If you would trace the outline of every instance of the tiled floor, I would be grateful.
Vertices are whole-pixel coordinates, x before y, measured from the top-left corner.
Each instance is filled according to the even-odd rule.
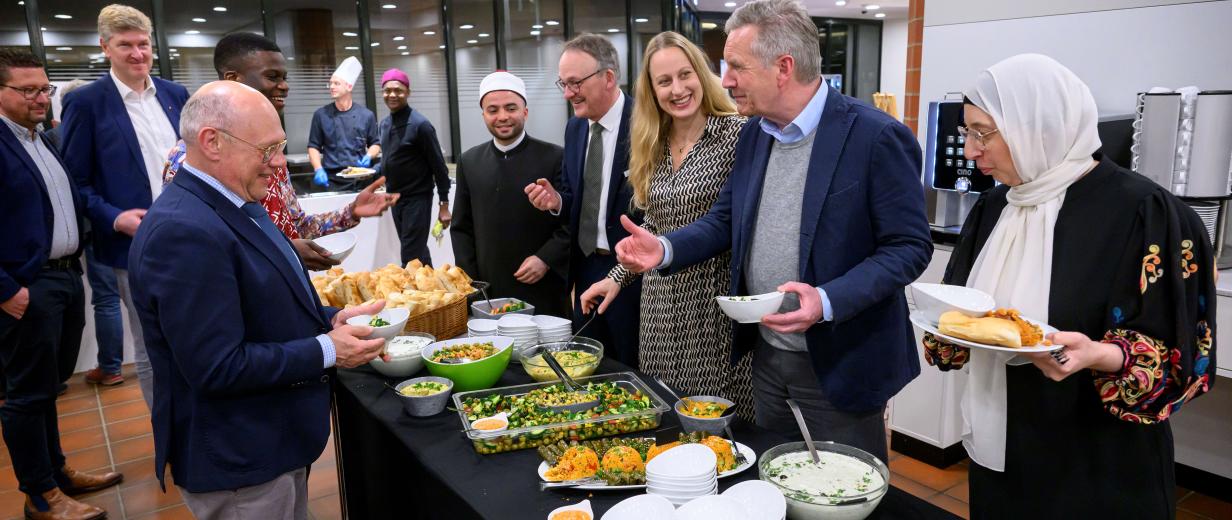
[[[162,492],[154,475],[153,446],[148,409],[143,401],[131,366],[126,366],[123,373],[126,383],[113,387],[97,387],[85,384],[78,373],[70,382],[69,391],[58,399],[57,407],[60,414],[61,445],[71,466],[82,471],[122,471],[125,479],[119,486],[77,498],[107,509],[110,519],[189,519],[193,516],[185,507],[176,487],[171,485],[169,472],[167,494]],[[313,465],[309,483],[309,507],[312,520],[341,519],[332,437],[329,446]],[[18,490],[7,449],[0,446],[0,519],[22,519],[24,496]]]
[[[114,387],[94,387],[83,383],[79,374],[71,381],[69,392],[58,400],[62,446],[71,465],[79,470],[98,471],[115,469],[125,474],[124,482],[118,487],[85,496],[84,500],[107,509],[111,519],[185,519],[193,518],[183,504],[176,488],[169,483],[168,493],[162,493],[153,474],[153,448],[148,412],[142,399],[131,366],[125,366],[125,384]],[[890,466],[894,485],[960,516],[968,518],[968,488],[966,462],[944,469],[939,469],[891,451]],[[313,520],[341,518],[334,453],[331,444],[313,465],[308,485],[310,515]],[[1232,518],[1232,504],[1183,489],[1178,489],[1178,520],[1211,520]],[[21,518],[24,496],[19,492],[6,449],[0,449],[0,518]]]

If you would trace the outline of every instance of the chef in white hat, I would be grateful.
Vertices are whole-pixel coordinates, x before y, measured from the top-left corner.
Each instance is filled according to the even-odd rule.
[[[530,205],[521,189],[537,179],[559,179],[562,165],[563,148],[534,138],[524,131],[528,115],[526,87],[522,79],[508,72],[498,70],[481,80],[478,99],[485,123],[493,139],[467,150],[458,160],[457,181],[451,238],[457,265],[476,278],[490,282],[489,294],[515,298],[533,303],[540,313],[569,317],[567,270],[569,252],[569,234],[559,219]]]
[[[308,141],[308,155],[315,172],[314,182],[324,187],[336,182],[337,188],[346,189],[354,186],[354,180],[338,178],[337,174],[345,168],[353,166],[367,168],[380,153],[380,148],[375,114],[366,107],[354,105],[352,91],[363,69],[358,59],[352,56],[345,59],[330,78],[329,87],[332,102],[316,110],[312,119]]]

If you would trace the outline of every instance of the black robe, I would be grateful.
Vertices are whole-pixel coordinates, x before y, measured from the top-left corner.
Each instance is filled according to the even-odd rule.
[[[1139,175],[1105,161],[1068,189],[1055,226],[1049,304],[1049,323],[1061,330],[1082,332],[1097,342],[1130,331],[1146,344],[1165,346],[1163,361],[1149,378],[1167,383],[1154,386],[1160,393],[1126,401],[1119,379],[1084,370],[1057,383],[1047,378],[1033,364],[1006,367],[1008,409],[1005,472],[996,472],[971,463],[971,518],[1172,518],[1175,506],[1174,448],[1168,415],[1214,383],[1215,264],[1209,237],[1197,214],[1161,187]],[[964,285],[979,253],[1005,207],[1007,187],[1001,186],[984,194],[971,211],[945,274],[945,283]],[[1127,366],[1146,358],[1127,356]]]
[[[457,184],[451,236],[456,263],[475,279],[489,282],[488,297],[514,297],[535,305],[537,314],[547,314],[567,318],[571,317],[568,289],[569,234],[561,219],[532,207],[524,191],[525,187],[542,177],[557,185],[561,174],[563,151],[561,147],[527,136],[514,149],[503,153],[490,141],[467,150],[458,161],[456,173]],[[525,259],[534,254],[548,265],[549,271],[537,283],[529,285],[516,280],[514,274]]]

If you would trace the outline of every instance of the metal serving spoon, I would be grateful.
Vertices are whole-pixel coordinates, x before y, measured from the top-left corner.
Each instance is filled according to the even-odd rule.
[[[786,400],[796,419],[799,428],[809,452],[812,460],[815,464],[820,462],[819,456],[811,438],[810,434],[802,414],[797,404],[791,399]]]

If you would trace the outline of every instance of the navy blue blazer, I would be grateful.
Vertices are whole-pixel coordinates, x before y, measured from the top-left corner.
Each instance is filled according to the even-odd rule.
[[[41,173],[23,146],[7,125],[0,123],[0,179],[0,223],[0,266],[0,302],[9,300],[23,287],[31,283],[48,260],[53,236],[54,216],[50,195]],[[82,205],[75,187],[73,193],[75,219],[79,230],[79,245],[84,242],[82,219]],[[39,134],[45,145],[56,155],[55,149],[45,135]],[[74,182],[69,175],[70,186]]]
[[[814,369],[826,398],[837,407],[851,412],[878,409],[919,373],[919,360],[903,288],[926,269],[933,250],[920,179],[922,153],[912,131],[882,111],[830,89],[812,148],[801,216],[798,281],[824,288],[831,303],[834,320],[813,326],[805,334]],[[774,139],[760,129],[760,117],[746,123],[739,140],[732,174],[709,213],[691,225],[665,236],[672,245],[674,259],[667,272],[674,272],[731,248],[731,294],[746,294],[744,273],[761,196],[765,171]],[[734,326],[733,362],[754,347],[758,325]]]
[[[97,80],[72,92],[64,101],[61,130],[62,140],[61,149],[66,166],[75,178],[85,202],[87,215],[93,224],[94,252],[99,263],[118,268],[126,268],[131,238],[114,230],[114,221],[122,211],[137,208],[149,208],[152,200],[148,176],[135,131],[121,96],[110,74],[106,74]],[[156,96],[178,138],[180,113],[188,98],[187,90],[183,86],[151,76],[157,91]]]
[[[581,264],[581,253],[577,240],[584,181],[583,177],[586,151],[589,143],[589,119],[572,117],[567,122],[561,182],[557,188],[562,200],[562,216],[567,214],[574,260],[570,263],[572,271],[576,271]],[[629,156],[629,141],[630,119],[634,100],[626,94],[609,181],[606,220],[606,233],[609,244],[614,251],[616,243],[630,234],[624,229],[619,220],[620,215],[629,213],[633,191],[627,180]],[[640,223],[642,218],[638,215],[631,215],[634,221]]]
[[[310,465],[323,451],[329,432],[330,387],[317,335],[328,332],[335,309],[322,308],[315,292],[309,293],[297,278],[307,278],[307,272],[292,267],[252,220],[216,190],[195,176],[181,172],[151,207],[137,233],[128,259],[133,293],[154,375],[154,397],[151,415],[155,448],[155,470],[161,482],[168,463],[176,484],[196,493],[230,489],[265,483],[286,472]]]

